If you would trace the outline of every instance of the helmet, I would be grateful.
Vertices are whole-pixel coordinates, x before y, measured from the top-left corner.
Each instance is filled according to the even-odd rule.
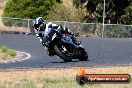
[[[38,31],[39,30],[40,31],[44,31],[44,25],[45,27],[44,21],[42,17],[37,17],[33,22],[33,24],[34,28]]]

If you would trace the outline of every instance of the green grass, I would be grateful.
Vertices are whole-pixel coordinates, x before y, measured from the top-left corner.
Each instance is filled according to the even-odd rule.
[[[7,52],[8,48],[5,46],[0,46],[1,51],[5,53]]]
[[[101,88],[101,85],[95,84],[96,85],[91,84],[93,85],[87,85],[87,84],[82,86],[76,83],[76,80],[74,79],[60,78],[62,79],[58,78],[60,79],[54,79],[46,77],[41,77],[43,78],[36,78],[32,80],[27,79],[25,78],[21,80],[17,81],[13,82],[15,81],[6,81],[2,83],[0,83],[0,88]]]
[[[24,79],[20,81],[20,84],[18,84],[19,88],[37,88],[33,82],[29,80],[25,79]]]
[[[11,49],[5,46],[0,45],[0,51],[3,53],[5,53],[5,55],[1,57],[0,58],[2,60],[9,59],[9,57],[15,57],[16,55],[16,51],[13,49]]]
[[[132,83],[128,84],[90,84],[80,85],[76,82],[75,78],[69,79],[64,77],[55,79],[56,78],[41,77],[39,78],[30,79],[24,78],[20,80],[10,80],[2,82],[0,82],[0,88],[131,88]]]
[[[20,80],[15,82],[13,81],[5,81],[1,83],[0,84],[0,88],[37,88],[33,82],[29,80],[25,79]]]
[[[16,56],[16,51],[12,49],[8,49],[7,51],[7,55],[8,54],[13,57]]]

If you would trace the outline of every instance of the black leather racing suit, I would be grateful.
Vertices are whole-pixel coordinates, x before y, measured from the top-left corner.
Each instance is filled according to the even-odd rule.
[[[54,24],[51,22],[50,22],[46,24],[45,25],[43,28],[44,30],[41,29],[37,31],[36,37],[37,36],[39,38],[43,45],[46,45],[44,44],[46,43],[42,42],[42,38],[45,39],[42,37],[46,36],[47,33],[48,35],[49,29],[53,29],[51,30],[56,29],[61,33],[64,34],[68,34],[73,36],[71,37],[73,42],[76,43],[76,39],[71,31],[67,28],[63,28],[62,26],[55,24]]]
[[[45,41],[44,43],[43,41],[45,37],[48,33],[50,29],[54,30],[55,29],[59,31],[59,32],[63,34],[68,34],[73,36],[69,37],[72,39],[73,43],[77,44],[76,43],[76,39],[71,31],[67,28],[63,28],[62,26],[55,24],[52,23],[52,22],[48,22],[50,23],[45,24],[43,28],[45,30],[39,29],[41,30],[38,30],[36,35],[40,40],[41,41],[43,46],[46,46]],[[50,50],[46,47],[47,49],[48,55],[52,56],[51,55],[53,54],[50,54]]]

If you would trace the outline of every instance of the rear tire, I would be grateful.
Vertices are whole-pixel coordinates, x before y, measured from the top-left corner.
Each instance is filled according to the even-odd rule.
[[[69,56],[67,56],[61,52],[61,51],[56,44],[54,47],[54,50],[58,56],[66,62],[71,62],[72,61],[72,57],[71,59]]]

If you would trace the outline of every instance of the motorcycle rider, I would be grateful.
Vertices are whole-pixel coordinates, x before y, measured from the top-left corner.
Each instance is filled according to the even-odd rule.
[[[55,24],[51,22],[45,23],[43,18],[42,17],[38,17],[33,21],[33,25],[37,32],[36,36],[39,38],[42,43],[42,45],[46,47],[46,48],[49,56],[53,55],[50,53],[50,48],[49,50],[46,46],[46,44],[47,43],[43,42],[43,40],[45,37],[45,35],[46,37],[50,29],[54,30],[54,29],[58,30],[61,34],[67,35],[68,34],[72,36],[70,36],[71,38],[73,43],[76,44],[77,42],[76,43],[76,39],[73,34],[74,33],[70,33],[72,32],[67,28],[64,28],[60,25]]]

